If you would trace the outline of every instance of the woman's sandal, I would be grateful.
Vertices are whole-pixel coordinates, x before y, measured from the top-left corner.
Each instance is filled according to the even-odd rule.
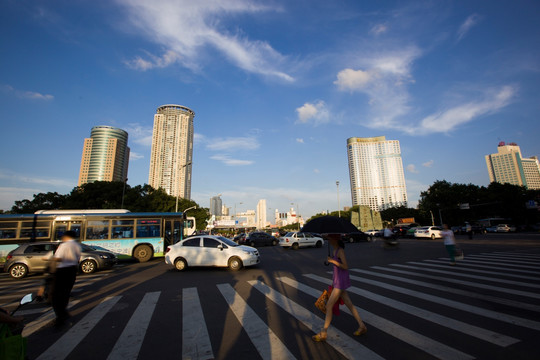
[[[367,333],[367,327],[364,325],[362,329],[360,330],[355,331],[353,334],[355,336],[360,336],[366,333]]]
[[[327,334],[326,336],[322,336],[320,332],[319,334],[317,334],[313,336],[312,335],[312,340],[316,342],[326,342],[327,338]]]

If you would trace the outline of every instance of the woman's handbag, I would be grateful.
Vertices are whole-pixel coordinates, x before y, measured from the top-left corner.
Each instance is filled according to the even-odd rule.
[[[325,289],[317,300],[316,299],[315,305],[317,308],[325,314],[326,314],[326,307],[329,297],[329,292],[326,290]]]
[[[27,339],[19,335],[13,335],[8,325],[4,324],[0,326],[0,360],[24,360],[26,357],[26,353]]]
[[[463,250],[460,250],[462,249],[456,247],[455,250],[455,259],[458,260],[463,260],[464,258],[464,254]]]

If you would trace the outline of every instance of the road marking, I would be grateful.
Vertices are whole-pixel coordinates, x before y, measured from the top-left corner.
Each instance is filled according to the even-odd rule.
[[[252,342],[263,359],[268,360],[291,359],[295,359],[294,355],[290,352],[280,339],[275,334],[257,315],[252,308],[248,306],[244,299],[235,291],[231,285],[227,284],[218,284],[217,286],[229,305],[230,308],[250,338]]]
[[[429,338],[406,328],[398,324],[360,308],[356,307],[365,322],[396,338],[429,354],[438,359],[446,360],[463,359],[474,359],[474,357]],[[286,277],[278,277],[277,279],[282,282],[316,298],[320,297],[320,290],[315,289]],[[351,315],[350,309],[346,308],[339,309]]]
[[[182,330],[182,359],[187,360],[193,360],[197,359],[201,360],[214,358],[211,344],[198,293],[196,288],[184,288],[182,294],[183,317]]]
[[[540,312],[540,306],[498,297],[458,289],[451,287],[443,286],[410,279],[371,271],[356,269],[351,269],[351,271],[365,274],[400,281],[398,282],[413,284],[437,290],[448,292],[455,294],[492,302],[523,309],[532,310],[530,311]]]
[[[539,264],[540,260],[539,258],[524,257],[520,256],[509,255],[495,254],[484,253],[480,254],[474,254],[475,257],[476,256],[480,256],[485,257],[496,258],[500,259],[504,261],[506,260],[523,261],[530,261],[534,264]]]
[[[505,272],[501,272],[499,268],[499,272],[485,270],[473,269],[467,268],[465,269],[447,264],[443,265],[434,264],[422,262],[416,262],[412,261],[406,263],[413,264],[427,266],[446,269],[451,269],[458,272],[463,271],[479,273],[486,274],[501,276],[518,278],[530,280],[534,280],[538,281],[540,278],[538,277],[529,276],[521,275],[509,274]],[[540,287],[540,285],[537,286]]]
[[[491,253],[481,253],[484,254],[492,254],[503,255],[507,255],[523,257],[527,258],[528,257],[536,259],[540,259],[540,254],[535,254],[521,253],[517,253],[499,252],[495,252]]]
[[[540,288],[540,284],[535,284],[516,281],[501,279],[490,277],[481,276],[469,274],[462,274],[457,272],[440,270],[422,267],[406,265],[391,264],[393,266],[408,267],[417,270],[439,273],[454,276],[488,281],[501,283],[520,286],[536,288]],[[428,265],[423,263],[409,262],[414,264],[423,265]]]
[[[500,346],[505,347],[520,341],[520,340],[500,334],[469,324],[414,306],[383,296],[361,289],[351,286],[346,291],[359,295],[388,306],[437,324],[491,343]],[[327,284],[331,284],[332,280],[311,274],[306,274],[305,276],[314,280]]]
[[[488,269],[499,270],[499,275],[500,273],[501,267],[494,266],[475,264],[463,263],[461,260],[459,263],[459,268],[465,267],[465,269],[469,269],[466,267],[484,268]],[[540,275],[540,272],[528,270],[514,269],[505,268],[505,274],[509,271],[523,273]],[[427,262],[439,263],[448,264],[448,261],[440,260],[423,260]]]
[[[463,260],[459,260],[459,263],[468,263],[489,264],[494,265],[498,264],[502,266],[506,269],[508,267],[510,271],[512,267],[514,267],[526,269],[533,269],[537,270],[540,268],[536,266],[525,265],[509,264],[508,263],[496,262],[492,260],[487,260],[475,259],[471,260],[467,257]],[[447,258],[439,258],[439,259],[448,261],[451,259]]]
[[[46,308],[45,310],[49,309],[47,312],[35,320],[29,323],[23,328],[22,335],[23,337],[27,337],[39,330],[46,325],[52,321],[55,317],[54,311],[50,308]],[[68,306],[68,310],[80,302],[80,300],[75,300],[70,302]]]
[[[252,280],[247,282],[287,312],[293,316],[313,332],[318,332],[324,327],[324,320],[318,316],[258,280]],[[327,343],[333,347],[344,356],[349,359],[383,359],[382,357],[351,338],[341,331],[334,327],[330,327],[327,332]]]
[[[94,308],[81,320],[76,324],[66,333],[43,353],[36,360],[52,360],[65,359],[73,350],[116,303],[122,296],[106,297],[103,301]]]
[[[128,322],[122,333],[113,348],[107,359],[112,360],[133,359],[137,358],[149,324],[161,292],[159,291],[146,293],[142,300]]]
[[[445,277],[423,274],[415,272],[375,266],[370,267],[379,270],[383,270],[403,274],[443,281],[446,282],[470,286],[474,288],[480,288],[492,290],[505,293],[509,293],[517,295],[540,299],[540,294],[524,291],[484,284],[461,280]],[[391,266],[398,266],[406,268],[415,268],[411,266],[395,264],[391,264]]]
[[[529,261],[522,259],[511,259],[505,258],[495,255],[468,255],[468,258],[471,258],[481,260],[487,260],[492,261],[497,263],[502,262],[512,264],[516,264],[535,265],[540,268],[540,263],[537,261]]]

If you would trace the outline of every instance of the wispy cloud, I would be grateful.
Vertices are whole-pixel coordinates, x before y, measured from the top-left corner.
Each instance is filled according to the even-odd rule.
[[[377,24],[371,28],[370,33],[374,35],[379,35],[388,31],[388,26],[385,24],[384,24],[380,23],[382,24]]]
[[[49,94],[44,94],[37,92],[20,90],[16,89],[9,85],[2,85],[1,87],[2,91],[8,93],[12,93],[16,96],[20,98],[26,99],[41,100],[49,101],[54,99],[54,96]]]
[[[417,170],[415,165],[413,164],[409,164],[406,166],[406,170],[410,172],[411,173],[418,173],[418,170]]]
[[[304,139],[302,138],[296,138],[296,142],[301,143],[299,144],[304,144]]]
[[[19,185],[24,184],[45,185],[54,187],[59,188],[73,188],[76,184],[71,181],[61,178],[42,177],[25,175],[6,169],[0,169],[0,179],[12,182],[13,184],[17,184]]]
[[[136,161],[144,158],[144,155],[137,153],[133,151],[130,151],[130,156],[129,160],[132,161]]]
[[[469,16],[468,16],[466,20],[462,23],[457,31],[457,40],[458,42],[469,32],[471,28],[477,24],[479,22],[480,18],[477,14],[473,14]]]
[[[206,1],[196,2],[188,0],[155,0],[150,2],[145,0],[116,0],[128,10],[128,21],[131,26],[139,30],[141,34],[157,44],[165,48],[164,54],[160,56],[147,53],[148,60],[138,57],[127,62],[128,66],[141,70],[146,70],[157,67],[164,67],[176,62],[180,62],[184,66],[193,70],[199,69],[206,49],[210,48],[219,52],[229,61],[238,67],[248,72],[279,79],[289,82],[295,79],[281,69],[287,61],[286,57],[273,48],[268,42],[261,40],[251,40],[236,28],[227,29],[225,25],[227,19],[236,14],[246,14],[255,15],[259,13],[273,11],[280,11],[279,8],[261,5],[251,0],[221,1]]]
[[[243,166],[250,165],[254,163],[254,161],[248,160],[235,159],[230,157],[229,155],[214,155],[210,157],[210,159],[220,161],[226,165],[231,166]]]
[[[296,110],[298,117],[297,122],[303,124],[310,123],[310,122],[316,125],[324,124],[330,122],[330,113],[325,102],[320,100],[313,103],[309,103],[307,102]]]
[[[153,128],[150,126],[145,126],[138,123],[130,123],[125,129],[128,133],[130,140],[137,144],[147,147],[150,147],[152,144],[152,140]]]
[[[422,163],[422,166],[427,168],[431,168],[433,166],[434,162],[434,160],[429,160],[429,161]]]
[[[210,150],[223,151],[251,150],[259,149],[260,144],[257,138],[253,136],[246,136],[244,137],[237,137],[215,138],[206,140],[206,148]]]

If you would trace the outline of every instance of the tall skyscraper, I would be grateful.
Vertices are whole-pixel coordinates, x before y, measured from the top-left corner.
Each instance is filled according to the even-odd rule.
[[[130,150],[128,146],[128,133],[124,130],[108,126],[96,126],[91,129],[91,137],[85,139],[84,143],[79,176],[78,186],[95,181],[126,181],[127,177]]]
[[[265,199],[260,199],[257,205],[257,214],[256,223],[257,229],[262,229],[266,227],[267,218],[267,214],[266,212],[267,208],[267,204]]]
[[[158,108],[154,118],[149,178],[149,185],[155,188],[163,188],[170,195],[190,199],[191,194],[193,140],[194,133],[193,120],[195,113],[190,109],[184,106],[178,105],[163,105]]]
[[[376,211],[380,211],[392,207],[407,206],[407,194],[399,142],[395,140],[386,140],[385,136],[362,138],[355,137],[347,139],[347,146],[352,202],[353,206],[358,205],[365,205]]]
[[[507,183],[515,185],[525,186],[529,189],[540,189],[540,165],[537,157],[523,158],[521,154],[520,147],[515,143],[508,143],[500,142],[498,146],[498,152],[495,154],[486,155],[485,158],[491,183],[492,182]]]
[[[220,196],[215,196],[210,198],[210,215],[218,216],[222,216],[222,200]]]

